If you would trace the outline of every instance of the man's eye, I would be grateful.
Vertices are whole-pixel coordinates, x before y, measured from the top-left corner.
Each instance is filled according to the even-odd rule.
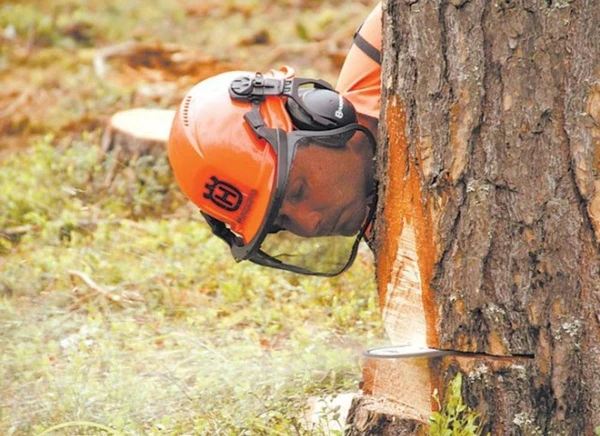
[[[294,188],[290,196],[293,200],[297,202],[301,200],[304,196],[305,189],[305,185],[304,183],[300,183],[297,187]]]

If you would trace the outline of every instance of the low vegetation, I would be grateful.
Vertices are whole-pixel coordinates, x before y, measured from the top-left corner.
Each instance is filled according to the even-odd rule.
[[[464,402],[462,394],[462,373],[457,373],[447,386],[443,401],[440,400],[437,390],[434,393],[434,400],[437,402],[439,410],[433,413],[430,419],[430,425],[429,432],[430,436],[479,436],[483,432],[481,415],[471,408]]]
[[[363,346],[376,340],[380,332],[372,282],[371,258],[365,250],[350,272],[332,281],[267,271],[249,264],[234,264],[221,241],[213,238],[197,214],[178,195],[166,196],[170,185],[158,185],[164,162],[140,159],[117,172],[108,188],[103,187],[111,168],[89,136],[62,146],[49,137],[4,160],[0,167],[0,188],[5,197],[0,222],[2,230],[2,277],[0,281],[0,391],[0,432],[7,435],[40,433],[56,427],[62,435],[110,429],[118,434],[317,434],[302,425],[308,397],[356,390],[360,375],[358,360]],[[162,204],[162,210],[151,210],[153,204]]]
[[[301,74],[334,80],[353,31],[375,2],[231,1],[129,2],[29,1],[0,1],[0,73],[4,85],[0,95],[0,349],[0,435],[162,434],[239,435],[335,434],[327,422],[339,420],[339,410],[324,410],[322,425],[310,426],[304,415],[309,398],[356,391],[360,377],[359,362],[363,348],[381,338],[370,253],[364,249],[351,271],[336,279],[318,279],[268,271],[246,263],[234,264],[223,244],[212,236],[196,211],[187,204],[175,186],[165,158],[142,157],[125,163],[100,153],[100,138],[107,119],[115,111],[135,106],[174,108],[188,84],[226,68],[267,69],[290,62]],[[100,50],[126,42],[144,44],[144,49],[108,63],[108,74],[100,74],[96,64]],[[165,44],[176,45],[176,53],[192,53],[194,60],[187,69],[175,69]]]

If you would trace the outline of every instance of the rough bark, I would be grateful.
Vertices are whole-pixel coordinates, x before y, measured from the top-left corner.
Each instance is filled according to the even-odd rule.
[[[347,421],[353,423],[346,432],[346,436],[405,436],[422,435],[426,434],[426,427],[421,423],[413,418],[406,418],[406,410],[394,402],[381,397],[359,394],[354,398],[350,412]]]
[[[432,387],[442,387],[449,372],[465,372],[464,394],[470,406],[484,413],[486,431],[497,434],[591,435],[600,422],[600,4],[594,0],[470,0],[385,0],[381,143],[378,156],[382,203],[377,226],[377,270],[381,305],[391,338],[406,339],[411,326],[401,322],[402,315],[387,316],[396,294],[420,292],[424,328],[415,333],[428,346],[479,354],[475,362],[458,364],[447,360],[432,370]],[[407,288],[401,277],[410,267],[402,259],[413,259],[412,273],[417,278]],[[409,233],[414,241],[411,253],[400,256]],[[494,355],[516,359],[508,365],[496,366]]]

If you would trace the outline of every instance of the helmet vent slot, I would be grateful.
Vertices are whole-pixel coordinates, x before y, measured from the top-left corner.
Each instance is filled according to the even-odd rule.
[[[189,109],[192,98],[192,96],[187,96],[184,101],[183,108],[183,121],[185,126],[189,128]]]

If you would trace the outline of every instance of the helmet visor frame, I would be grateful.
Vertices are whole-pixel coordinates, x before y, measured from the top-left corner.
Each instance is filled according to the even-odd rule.
[[[367,138],[371,145],[375,148],[375,141],[371,132],[365,127],[357,123],[352,123],[342,127],[323,131],[296,130],[287,133],[280,129],[274,129],[262,126],[255,130],[257,134],[266,140],[277,154],[277,164],[271,198],[267,212],[254,238],[245,245],[240,237],[231,238],[228,242],[232,253],[236,261],[249,260],[260,265],[293,272],[299,274],[332,277],[340,274],[351,266],[357,254],[360,241],[364,238],[365,232],[374,215],[375,206],[373,205],[367,213],[367,218],[357,235],[348,256],[348,260],[338,268],[332,271],[317,271],[282,261],[270,255],[261,249],[261,245],[267,236],[272,233],[275,222],[278,218],[283,201],[288,179],[293,162],[298,143],[304,140],[317,139],[325,137],[344,137],[351,136],[356,132],[361,132]],[[336,145],[321,145],[328,147],[345,147],[346,143],[340,143]]]
[[[338,148],[346,147],[346,141],[336,139],[352,137],[356,132],[361,132],[375,151],[376,142],[370,130],[355,121],[340,127],[335,127],[325,119],[321,119],[315,114],[310,114],[322,126],[332,127],[316,130],[294,130],[287,132],[280,128],[269,127],[261,115],[260,110],[261,104],[267,96],[282,96],[293,99],[297,103],[308,113],[310,112],[299,97],[299,87],[312,84],[315,88],[332,89],[329,84],[321,80],[301,79],[282,80],[264,77],[258,72],[254,77],[241,76],[230,85],[230,95],[232,99],[252,103],[252,107],[243,117],[258,138],[265,140],[274,151],[277,157],[270,197],[266,211],[256,233],[249,242],[245,243],[243,238],[236,234],[222,222],[208,215],[203,213],[213,232],[227,243],[236,261],[249,260],[260,265],[301,274],[331,277],[342,273],[351,266],[357,254],[360,241],[364,238],[366,230],[374,216],[375,205],[371,206],[366,218],[352,245],[347,261],[337,263],[338,267],[331,271],[320,271],[283,261],[265,252],[262,247],[263,242],[275,229],[274,224],[279,216],[283,202],[287,184],[298,144],[302,141],[314,139],[316,143],[325,138],[332,140],[320,144],[325,147]]]

